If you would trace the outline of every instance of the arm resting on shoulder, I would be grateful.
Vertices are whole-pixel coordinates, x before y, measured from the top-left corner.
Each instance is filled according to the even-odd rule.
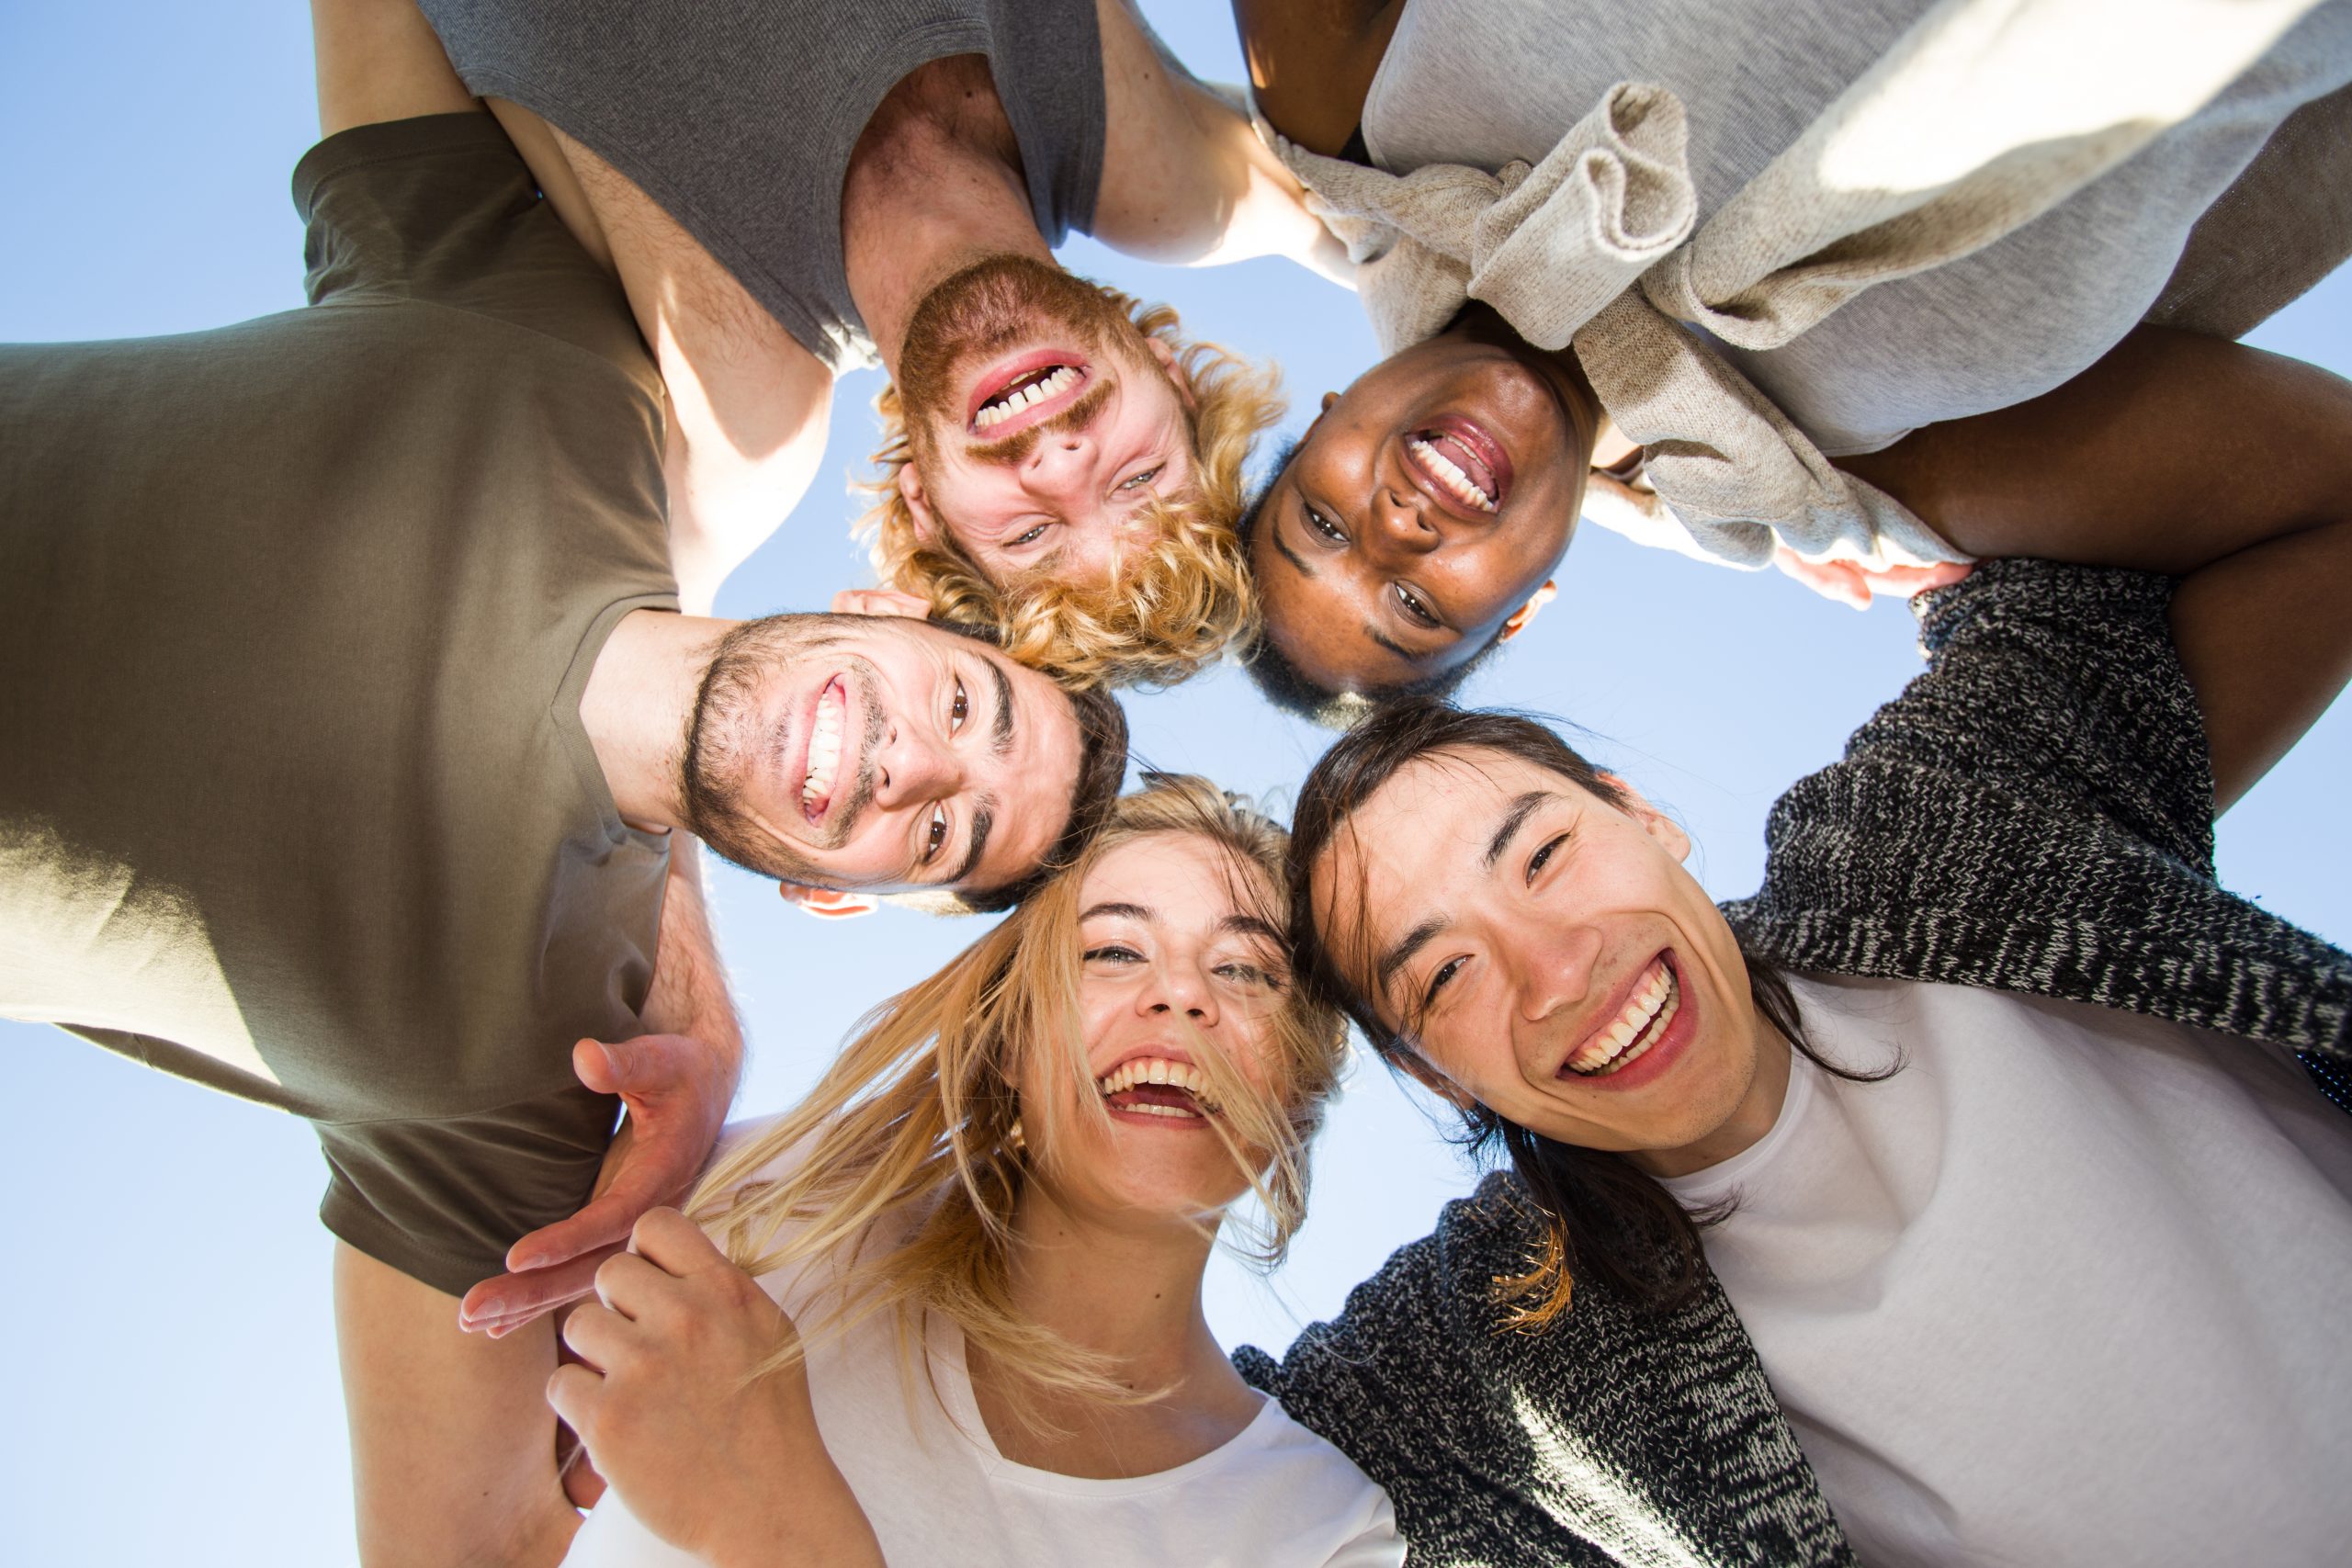
[[[737,279],[650,197],[590,150],[518,105],[494,98],[487,103],[527,164],[550,203],[588,253],[618,276],[669,393],[663,470],[669,500],[672,557],[684,612],[707,615],[719,583],[774,532],[804,495],[823,453],[829,427],[833,377]]]
[[[2171,612],[2175,641],[2197,694],[2211,745],[2218,810],[2240,796],[2316,719],[2352,671],[2352,621],[2344,615],[2352,528],[2352,384],[2304,363],[2227,341],[2143,326],[2090,369],[2042,398],[1984,415],[1928,427],[1882,453],[1839,459],[1839,465],[1895,495],[1956,546],[1980,556],[2025,556],[2165,573],[2184,579]]]
[[[1202,84],[1162,47],[1128,0],[1097,0],[1108,107],[1102,188],[1092,225],[1093,236],[1122,253],[1154,261],[1182,265],[1216,265],[1271,254],[1284,255],[1336,282],[1352,287],[1352,268],[1340,242],[1306,208],[1304,188],[1257,136],[1237,91]]]
[[[555,1461],[555,1419],[543,1393],[556,1364],[553,1329],[544,1321],[499,1340],[458,1331],[455,1299],[338,1241],[333,1269],[337,1341],[350,1433],[360,1555],[368,1568],[556,1564],[566,1552],[579,1518],[560,1490]]]

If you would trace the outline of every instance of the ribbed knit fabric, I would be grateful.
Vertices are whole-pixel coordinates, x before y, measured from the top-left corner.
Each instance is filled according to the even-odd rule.
[[[854,144],[887,92],[918,66],[955,54],[984,55],[1018,144],[1035,219],[1049,245],[1090,226],[1100,183],[1105,124],[1100,37],[1091,0],[860,0],[853,6],[798,0],[421,0],[468,90],[519,103],[575,138],[641,187],[719,261],[801,344],[835,371],[872,360],[873,346],[847,287],[840,228],[842,186]]]
[[[2323,1091],[2352,1110],[2352,955],[2222,890],[2213,880],[2211,779],[2201,716],[2168,636],[2171,579],[2041,562],[2000,560],[1915,604],[1931,667],[1850,739],[1844,760],[1798,783],[1772,809],[1764,888],[1724,908],[1745,944],[1791,969],[1982,986],[2113,1007],[2295,1048]],[[1236,1364],[1389,1490],[1417,1563],[1814,1564],[1853,1561],[1733,1311],[1710,1274],[1691,1303],[1665,1316],[1631,1306],[1593,1276],[1578,1279],[1572,1308],[1540,1336],[1497,1331],[1490,1281],[1522,1270],[1542,1233],[1514,1177],[1496,1174],[1351,1295],[1341,1318],[1306,1329],[1281,1363],[1245,1347]]]

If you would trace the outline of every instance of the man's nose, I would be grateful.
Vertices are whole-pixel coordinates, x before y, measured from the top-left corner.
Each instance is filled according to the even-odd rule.
[[[899,730],[892,733],[876,751],[874,799],[884,809],[940,800],[956,793],[964,784],[961,761],[951,750]]]
[[[1094,444],[1087,431],[1049,434],[1039,441],[1023,468],[1023,481],[1034,499],[1067,506],[1080,502],[1093,484],[1096,453]]]
[[[1602,943],[1601,934],[1594,927],[1580,923],[1555,929],[1529,929],[1524,931],[1511,964],[1519,1013],[1525,1021],[1539,1023],[1589,999]]]

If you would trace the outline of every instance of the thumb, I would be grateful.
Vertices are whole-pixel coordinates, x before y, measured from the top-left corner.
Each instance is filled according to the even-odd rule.
[[[650,1095],[674,1086],[682,1077],[677,1037],[652,1033],[619,1043],[602,1043],[586,1038],[574,1044],[573,1069],[582,1084],[595,1092],[632,1098]]]

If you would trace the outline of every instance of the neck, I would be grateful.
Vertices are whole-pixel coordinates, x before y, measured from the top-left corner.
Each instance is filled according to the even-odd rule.
[[[899,85],[879,107],[854,147],[842,188],[843,261],[852,297],[891,378],[897,378],[908,322],[920,301],[943,280],[975,262],[1011,252],[1050,263],[1052,255],[1035,225],[1015,142],[983,61],[958,56],[922,67]]]
[[[1755,1071],[1731,1117],[1698,1141],[1675,1149],[1634,1152],[1631,1160],[1656,1177],[1674,1178],[1706,1169],[1751,1148],[1770,1133],[1784,1105],[1792,1067],[1792,1048],[1783,1035],[1759,1011],[1751,1015],[1755,1039]]]
[[[1229,1394],[1239,1382],[1205,1322],[1201,1286],[1214,1237],[1180,1223],[1116,1225],[1074,1213],[1028,1182],[1013,1215],[1010,1285],[1014,1303],[1023,1318],[1114,1362],[1119,1381],[1132,1388],[1174,1387],[1171,1404],[1179,1407]]]
[[[654,829],[685,828],[680,785],[684,751],[700,683],[718,641],[737,622],[639,609],[626,615],[605,640],[581,701],[580,716],[619,813],[635,826]]]

